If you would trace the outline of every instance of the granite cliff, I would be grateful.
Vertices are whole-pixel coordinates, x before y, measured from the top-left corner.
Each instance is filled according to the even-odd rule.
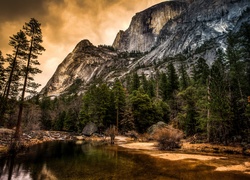
[[[250,23],[250,0],[183,0],[181,1],[167,1],[156,5],[136,14],[132,19],[130,26],[126,31],[120,31],[114,40],[113,47],[107,46],[94,46],[87,40],[81,41],[76,47],[63,61],[58,67],[56,71],[45,87],[42,89],[41,94],[48,96],[57,96],[63,93],[69,93],[74,91],[81,92],[85,90],[91,83],[99,81],[112,82],[116,77],[121,78],[127,74],[134,71],[148,75],[154,73],[155,69],[155,65],[160,63],[168,57],[172,57],[179,54],[183,54],[188,57],[202,56],[210,63],[214,60],[216,50],[219,48],[226,49],[226,36],[230,31],[237,32],[243,23],[247,22]],[[156,66],[163,71],[165,66]],[[186,63],[190,63],[189,58]]]
[[[176,17],[180,15],[183,11],[187,9],[187,2],[172,1],[168,1],[156,5],[136,14],[132,19],[131,23],[129,27],[126,31],[119,31],[113,43],[113,47],[122,51],[137,51],[144,52],[149,51],[156,45],[159,34],[165,24]]]

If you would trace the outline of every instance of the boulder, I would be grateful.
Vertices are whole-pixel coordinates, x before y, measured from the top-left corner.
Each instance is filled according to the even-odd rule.
[[[159,129],[163,128],[167,126],[167,124],[161,121],[160,121],[155,124],[151,126],[147,129],[147,133],[151,135],[152,135]]]
[[[97,132],[98,129],[95,123],[91,122],[87,123],[87,124],[84,128],[82,132],[82,134],[86,136],[90,136],[96,132]]]

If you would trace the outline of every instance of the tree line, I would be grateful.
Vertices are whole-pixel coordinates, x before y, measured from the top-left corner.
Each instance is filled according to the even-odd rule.
[[[161,121],[172,124],[175,127],[184,131],[187,136],[192,136],[196,134],[211,142],[219,142],[223,143],[234,142],[250,142],[250,105],[247,100],[250,95],[250,25],[245,23],[237,33],[229,33],[227,39],[227,49],[222,51],[218,48],[216,58],[212,64],[208,65],[206,59],[199,57],[193,57],[192,64],[186,62],[191,60],[187,55],[180,54],[171,59],[166,66],[164,71],[153,70],[151,75],[131,73],[122,79],[116,79],[113,84],[101,83],[93,83],[84,94],[79,96],[75,94],[57,97],[53,99],[47,97],[41,98],[37,96],[25,102],[26,109],[24,119],[25,128],[30,129],[39,128],[51,130],[57,130],[81,132],[84,126],[90,121],[95,123],[101,133],[113,124],[122,133],[127,131],[134,130],[140,133],[145,133],[150,126],[157,122]],[[8,97],[8,102],[12,99]],[[1,97],[3,100],[6,95]]]
[[[126,78],[119,80],[117,78],[111,86],[105,83],[93,84],[82,97],[81,108],[73,115],[73,109],[61,114],[54,123],[61,124],[60,130],[67,130],[70,113],[74,117],[71,122],[71,130],[81,130],[84,125],[91,121],[97,124],[101,132],[111,125],[115,125],[121,133],[130,130],[135,130],[141,133],[145,133],[148,127],[157,122],[162,121],[173,124],[177,128],[183,130],[187,136],[192,136],[198,134],[209,141],[226,143],[236,141],[250,142],[250,106],[247,100],[250,92],[250,56],[249,51],[250,39],[249,32],[250,25],[244,24],[238,33],[229,33],[227,40],[227,47],[226,52],[218,49],[215,61],[209,66],[204,58],[198,57],[193,59],[194,64],[190,66],[186,63],[187,57],[183,55],[178,55],[169,62],[164,72],[155,71],[149,77],[142,73],[140,76],[135,72],[126,76]],[[179,65],[176,65],[175,61],[179,61]]]

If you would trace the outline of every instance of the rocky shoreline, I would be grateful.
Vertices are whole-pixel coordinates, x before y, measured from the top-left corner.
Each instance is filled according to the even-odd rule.
[[[53,131],[35,130],[37,131],[24,132],[21,136],[21,144],[23,147],[27,147],[38,144],[46,142],[57,141],[68,141],[87,140],[101,141],[108,140],[103,138],[92,136],[93,137],[89,137],[82,135],[78,134],[69,132],[57,131]],[[0,155],[8,152],[8,147],[11,143],[13,139],[14,130],[10,129],[2,128],[0,128]]]
[[[21,143],[24,147],[28,147],[34,145],[46,142],[55,141],[101,141],[108,142],[110,137],[90,136],[90,137],[79,134],[69,132],[57,131],[50,131],[38,130],[36,131],[24,132],[21,137],[22,140]],[[231,146],[215,145],[207,143],[193,144],[189,142],[183,142],[180,150],[187,153],[193,152],[200,153],[205,153],[228,154],[236,154],[241,155],[239,154],[250,156],[250,148],[245,149],[239,146]],[[12,141],[12,139],[14,132],[12,129],[0,128],[0,155],[6,153],[7,153],[8,147]],[[128,144],[135,141],[128,137],[119,136],[115,138],[117,145],[124,144]],[[157,150],[157,142],[144,142],[150,144],[154,143],[154,149]],[[142,140],[138,139],[137,142],[142,142]],[[141,148],[133,147],[139,149]]]

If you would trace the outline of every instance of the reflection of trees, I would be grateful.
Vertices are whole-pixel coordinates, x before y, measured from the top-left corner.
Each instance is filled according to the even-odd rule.
[[[52,171],[48,169],[46,164],[47,163],[43,164],[43,167],[40,173],[40,175],[39,173],[37,179],[40,180],[46,179],[53,180],[57,180],[56,176],[54,175]]]
[[[21,179],[26,178],[26,179],[28,178],[30,179],[29,171],[25,167],[22,163],[19,163],[15,162],[16,154],[14,153],[7,158],[0,161],[0,179],[6,179],[11,180],[14,176],[15,178],[17,177]]]

